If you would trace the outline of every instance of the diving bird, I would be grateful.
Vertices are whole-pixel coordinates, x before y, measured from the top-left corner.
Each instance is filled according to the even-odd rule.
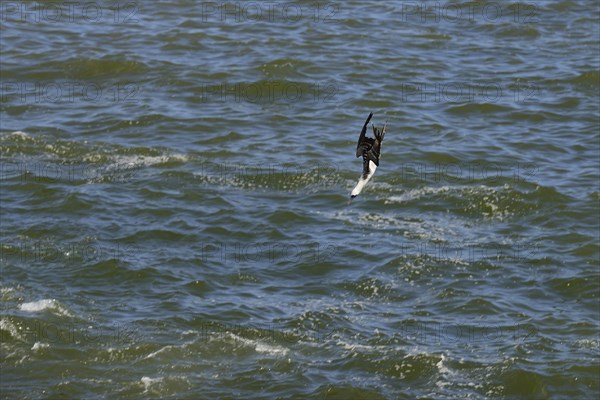
[[[351,193],[351,197],[350,201],[360,194],[366,184],[367,184],[374,174],[376,169],[379,165],[380,151],[382,142],[386,131],[387,120],[382,129],[376,128],[373,124],[373,131],[375,138],[366,137],[366,133],[367,127],[374,113],[370,113],[361,131],[358,141],[356,153],[356,157],[363,156],[363,172],[357,184]]]

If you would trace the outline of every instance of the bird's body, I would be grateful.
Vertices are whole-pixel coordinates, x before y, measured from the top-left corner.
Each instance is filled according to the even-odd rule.
[[[380,129],[373,126],[374,138],[366,137],[367,126],[374,114],[370,113],[361,131],[358,141],[356,153],[356,157],[363,156],[363,172],[357,184],[351,193],[351,199],[352,199],[359,195],[365,186],[373,176],[379,164],[381,146],[385,133],[387,123]]]

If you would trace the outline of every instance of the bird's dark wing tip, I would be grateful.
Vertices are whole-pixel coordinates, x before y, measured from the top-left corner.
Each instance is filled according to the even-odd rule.
[[[360,157],[363,153],[365,150],[361,148],[366,139],[369,145],[373,144],[365,137],[368,124],[371,119],[373,115],[371,111],[367,119],[364,124],[360,134],[359,137],[357,145],[356,157]]]

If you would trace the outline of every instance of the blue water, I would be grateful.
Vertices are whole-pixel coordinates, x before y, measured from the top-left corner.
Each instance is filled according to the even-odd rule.
[[[152,2],[59,3],[22,1],[0,3],[0,196],[1,398],[6,399],[248,399],[513,399],[596,398],[600,394],[599,339],[600,48],[599,5],[572,1],[452,3],[424,2]],[[388,121],[379,169],[362,194],[349,205],[349,194],[362,171],[362,160],[355,158],[357,136],[370,111],[377,127]]]

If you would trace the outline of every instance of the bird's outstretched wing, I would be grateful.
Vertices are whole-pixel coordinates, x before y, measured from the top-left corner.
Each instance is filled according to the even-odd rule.
[[[376,166],[379,166],[379,160],[380,154],[381,144],[384,138],[386,132],[387,122],[382,128],[376,128],[373,124],[373,131],[375,138],[371,147],[367,151],[365,155],[367,157],[374,162]]]
[[[373,130],[375,138],[380,144],[383,140],[386,132],[387,122],[387,120],[385,124],[384,124],[383,128],[376,128],[373,124]]]
[[[363,156],[365,170],[368,168],[369,160],[374,162],[376,166],[379,166],[380,150],[385,133],[387,122],[382,129],[373,126],[373,130],[375,138],[366,137],[366,132],[367,126],[373,114],[370,113],[361,132],[358,142],[356,156],[358,157]]]
[[[366,137],[366,133],[367,127],[374,113],[370,113],[363,127],[359,137],[357,146],[356,157],[362,156],[365,152],[369,150],[373,144],[374,139]]]

